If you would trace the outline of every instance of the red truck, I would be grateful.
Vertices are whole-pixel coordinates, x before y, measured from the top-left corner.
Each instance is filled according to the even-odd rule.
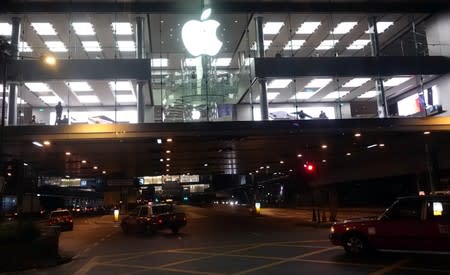
[[[164,229],[171,229],[174,234],[178,233],[179,229],[187,224],[187,221],[185,213],[174,211],[173,205],[169,204],[152,204],[148,205],[142,205],[129,212],[128,216],[122,219],[121,224],[122,231],[126,234],[131,231],[148,232],[155,232]]]
[[[366,218],[346,220],[334,223],[331,228],[329,237],[333,245],[343,246],[347,254],[361,254],[370,250],[396,250],[411,251],[434,252],[450,252],[450,195],[446,194],[440,195],[431,195],[425,196],[403,197],[396,200],[381,216]]]

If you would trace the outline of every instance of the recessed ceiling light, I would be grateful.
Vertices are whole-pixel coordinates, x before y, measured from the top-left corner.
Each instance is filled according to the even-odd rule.
[[[383,81],[384,86],[389,87],[397,86],[409,80],[411,78],[409,77],[394,77],[386,81]]]
[[[283,22],[266,22],[264,25],[263,29],[263,33],[266,34],[272,35],[274,34],[278,34],[280,30],[284,24]]]
[[[166,158],[166,161],[170,161],[171,159],[170,158]]]
[[[334,30],[331,31],[332,34],[345,34],[349,32],[350,32],[351,29],[353,29],[353,27],[357,25],[357,22],[341,22],[336,26]]]
[[[218,58],[214,60],[213,59],[212,65],[218,67],[226,67],[230,65],[232,58]]]
[[[47,140],[43,142],[44,145],[49,146],[51,145],[51,142]]]
[[[93,169],[96,170],[98,169],[98,166],[93,166]]]
[[[160,161],[161,162],[163,162],[165,160],[161,158]]]
[[[84,48],[86,52],[101,52],[102,50],[100,45],[98,41],[81,41]]]
[[[346,156],[351,156],[351,154],[352,153],[348,152],[347,151]]]
[[[359,87],[361,86],[370,80],[372,79],[370,78],[354,78],[344,84],[343,87]]]
[[[24,166],[28,166],[28,163],[23,163]]]
[[[45,41],[45,43],[49,49],[50,51],[55,52],[66,52],[68,51],[66,47],[63,42],[59,41]]]
[[[168,142],[172,142],[174,140],[171,138],[167,138],[166,141]]]
[[[103,169],[102,174],[106,174],[106,170],[105,172]]]
[[[1,24],[0,22],[0,35],[6,36],[10,36],[12,33],[12,25],[9,23],[2,22]]]
[[[35,92],[49,92],[53,91],[53,90],[49,88],[48,84],[40,82],[26,82],[25,85],[30,91]]]
[[[47,104],[57,104],[59,102],[63,102],[61,98],[55,95],[51,96],[39,96],[40,99]]]
[[[297,154],[297,157],[300,158],[302,157],[302,154]]]
[[[360,98],[372,98],[376,96],[377,96],[378,92],[375,90],[371,90],[373,91],[368,91],[363,94],[357,97]]]
[[[65,155],[70,156],[71,154],[71,152],[65,152]]]
[[[26,41],[19,41],[19,43],[18,48],[19,52],[33,52],[32,48],[30,47]]]
[[[153,58],[151,61],[152,68],[153,67],[168,67],[168,59],[166,58]]]
[[[361,39],[351,42],[353,43],[346,48],[349,50],[358,50],[362,49],[366,46],[371,42],[371,40]]]
[[[209,165],[206,163],[203,165],[206,167]]]
[[[160,144],[162,143],[162,139],[157,139],[157,143]]]
[[[73,22],[72,25],[77,35],[95,35],[95,32],[92,24],[88,22]]]
[[[340,40],[323,40],[316,48],[316,50],[328,50],[333,48],[339,41]]]
[[[325,159],[323,159],[322,162],[325,163],[328,161]]]
[[[172,152],[169,150],[164,151],[169,154],[170,153]]]
[[[81,102],[79,103],[98,103],[100,102],[99,98],[95,95],[77,95],[77,99]]]
[[[127,22],[114,22],[110,25],[112,25],[112,29],[114,34],[119,35],[129,35],[133,34],[131,24]]]
[[[281,159],[280,164],[284,164],[284,161],[282,160]]]
[[[311,91],[305,90],[307,91],[300,91],[295,94],[295,95],[290,98],[290,100],[307,99],[308,99],[313,96],[313,95],[317,93],[315,91]]]
[[[423,133],[424,135],[428,135],[432,132],[428,131],[424,131]]]
[[[270,101],[276,98],[280,93],[278,92],[267,92],[267,100]],[[255,101],[259,102],[260,100],[260,96],[257,96],[255,100]]]
[[[264,40],[263,42],[264,46],[264,50],[267,50],[270,46],[272,42],[272,40]],[[257,50],[257,45],[255,41],[252,45],[251,50]]]
[[[66,82],[66,84],[71,90],[75,92],[79,92],[92,91],[92,87],[90,86],[88,82],[82,81],[75,81],[73,82]]]
[[[88,162],[85,160],[80,161],[84,164]]]
[[[131,103],[136,102],[136,96],[134,95],[117,95],[115,96],[118,103]]]
[[[124,52],[134,52],[136,49],[135,42],[131,40],[128,40],[124,41],[117,41],[117,46],[119,50],[119,51]]]
[[[322,145],[321,148],[326,149],[327,147],[327,145]]]
[[[341,98],[348,94],[350,92],[348,91],[336,91],[332,92],[328,94],[323,98],[325,99],[334,99]]]
[[[67,178],[70,178],[70,176],[68,175],[64,176]]]
[[[170,164],[168,163],[167,162],[166,167],[170,167]]]
[[[367,148],[368,149],[373,148],[378,146],[378,144],[370,144],[372,145],[368,145]]]
[[[39,147],[43,147],[44,145],[41,143],[37,141],[34,141],[31,143]]]
[[[304,87],[307,88],[318,88],[320,89],[328,85],[332,80],[331,78],[317,78],[312,80]]]
[[[131,81],[110,81],[109,83],[111,90],[115,91],[133,91],[133,87]]]
[[[268,165],[267,164],[266,169],[269,169],[271,167]]]
[[[378,145],[381,147],[384,147],[386,145],[382,143]]]
[[[39,35],[57,35],[57,34],[52,24],[48,23],[31,23],[31,25]]]
[[[277,89],[286,88],[292,81],[292,79],[274,79],[276,80],[272,80],[267,86],[268,89]]]
[[[384,32],[386,30],[391,26],[395,23],[394,22],[388,21],[381,21],[376,23],[377,27],[377,33],[380,34]],[[369,28],[366,32],[366,33],[371,34],[369,33],[374,33],[374,32],[373,28]]]
[[[357,137],[361,137],[361,133],[355,133],[354,136]]]
[[[305,42],[305,40],[291,40],[285,45],[284,50],[296,50],[300,49]]]
[[[258,169],[262,169],[260,170],[264,169],[264,166],[262,166]]]
[[[310,34],[314,33],[317,28],[321,25],[321,22],[305,22],[297,29],[296,33],[299,34]]]

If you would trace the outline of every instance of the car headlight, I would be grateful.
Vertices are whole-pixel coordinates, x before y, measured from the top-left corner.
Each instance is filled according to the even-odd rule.
[[[335,231],[334,227],[332,226],[330,229],[330,233],[334,233]]]

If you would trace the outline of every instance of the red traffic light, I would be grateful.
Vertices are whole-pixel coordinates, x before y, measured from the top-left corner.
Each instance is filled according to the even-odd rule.
[[[315,171],[315,166],[312,164],[304,164],[304,166],[305,170],[309,173],[311,173]]]

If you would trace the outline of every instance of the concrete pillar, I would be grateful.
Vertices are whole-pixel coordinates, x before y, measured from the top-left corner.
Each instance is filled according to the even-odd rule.
[[[8,125],[16,125],[17,121],[17,84],[10,84],[9,89],[8,115]],[[12,25],[11,44],[15,50],[12,57],[14,59],[18,59],[18,51],[20,32],[20,21],[21,21],[20,17],[12,17]]]
[[[260,102],[261,120],[268,120],[269,117],[268,112],[268,105],[267,94],[266,79],[262,78],[260,80],[259,78],[260,88]],[[259,16],[257,18],[256,16],[257,44],[257,57],[262,58],[264,57],[264,46],[263,23],[263,17]]]
[[[383,83],[381,78],[377,78],[375,81],[377,93],[377,101],[378,117],[381,118],[388,117],[388,112],[384,88]],[[372,56],[377,57],[380,55],[379,48],[379,44],[377,28],[376,21],[377,21],[375,16],[368,17],[369,28],[369,32],[371,43],[371,50]]]
[[[145,58],[144,53],[144,45],[143,41],[144,33],[144,18],[142,17],[136,17],[136,57],[137,59],[141,59]],[[144,123],[144,119],[145,115],[144,113],[145,109],[144,94],[144,88],[145,82],[141,81],[137,83],[137,107],[138,119],[138,123]]]

